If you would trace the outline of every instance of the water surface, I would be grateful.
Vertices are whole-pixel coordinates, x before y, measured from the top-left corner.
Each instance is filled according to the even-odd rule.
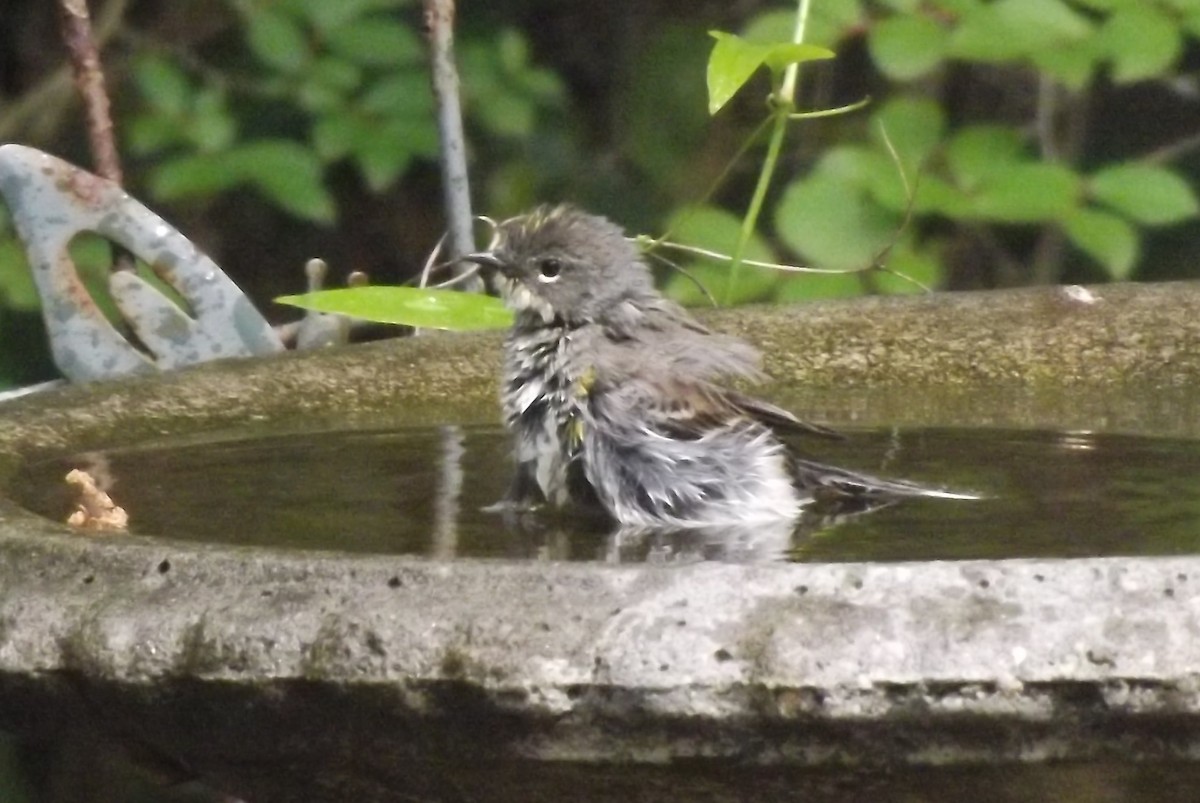
[[[858,561],[1179,554],[1200,551],[1200,441],[1063,432],[980,429],[857,430],[841,443],[800,439],[792,445],[811,457],[850,468],[984,495],[982,501],[910,500],[868,514],[746,530],[616,535],[605,521],[535,514],[515,523],[483,509],[503,496],[510,473],[507,441],[499,427],[445,428],[313,433],[293,436],[149,446],[81,455],[25,466],[10,491],[18,501],[38,513],[62,521],[74,502],[63,477],[71,468],[82,468],[108,483],[114,500],[129,512],[133,532],[180,539],[234,544],[448,557],[630,561],[739,560]]]

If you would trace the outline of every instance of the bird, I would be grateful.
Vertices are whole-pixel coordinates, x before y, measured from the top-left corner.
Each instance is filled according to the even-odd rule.
[[[500,294],[515,316],[504,343],[501,396],[504,420],[512,438],[515,474],[504,503],[515,508],[597,506],[624,528],[681,528],[764,523],[795,519],[803,510],[831,502],[860,510],[908,497],[974,498],[901,480],[883,479],[819,463],[790,452],[780,435],[792,432],[835,438],[841,435],[822,425],[805,422],[784,408],[729,386],[736,379],[762,380],[759,351],[739,338],[712,331],[656,289],[651,271],[621,226],[569,204],[544,205],[496,224],[488,249],[461,257],[494,273]]]

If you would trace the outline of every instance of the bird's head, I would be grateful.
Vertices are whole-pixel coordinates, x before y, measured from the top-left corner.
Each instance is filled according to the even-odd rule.
[[[519,315],[529,315],[546,323],[560,320],[568,324],[585,323],[603,317],[604,311],[623,298],[654,293],[652,279],[635,246],[618,226],[602,217],[586,213],[572,206],[541,206],[526,214],[506,220],[497,226],[493,240],[487,251],[466,255],[462,259],[495,269],[503,279],[501,289],[507,304]]]

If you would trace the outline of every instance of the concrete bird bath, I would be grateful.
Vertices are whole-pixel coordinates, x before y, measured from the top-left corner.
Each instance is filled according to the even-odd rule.
[[[41,745],[89,732],[94,743],[141,745],[248,801],[961,800],[1093,800],[1101,787],[1117,801],[1178,800],[1179,787],[1199,782],[1200,672],[1200,561],[1197,557],[671,566],[423,559],[184,543],[164,532],[146,536],[82,536],[0,498],[0,728]],[[760,343],[779,392],[830,423],[1046,428],[1200,437],[1200,284],[1173,284],[876,299],[713,314],[712,324]],[[222,434],[495,421],[496,336],[433,336],[379,344],[217,363],[166,374],[61,389],[0,406],[0,489],[27,461],[115,446]]]
[[[196,777],[250,801],[630,801],[1085,800],[1168,801],[1200,782],[1200,561],[1196,556],[881,562],[636,565],[459,559],[452,515],[435,521],[433,558],[184,541],[169,527],[136,535],[84,535],[20,507],[15,483],[29,465],[111,449],[307,432],[494,423],[497,336],[429,336],[375,345],[284,355],[275,333],[206,256],[120,189],[28,148],[0,147],[0,183],[33,260],[59,365],[75,380],[128,376],[29,396],[0,405],[0,728],[40,754],[61,752],[62,785],[88,791],[119,755],[175,781]],[[1172,284],[875,299],[712,315],[713,325],[759,343],[775,384],[764,389],[812,418],[836,424],[1051,429],[1081,440],[1103,432],[1200,439],[1200,284]],[[111,293],[143,348],[134,347],[109,326],[76,279],[65,244],[82,227],[127,245],[186,300],[186,311],[132,272],[113,275]],[[232,354],[261,356],[157,373]]]

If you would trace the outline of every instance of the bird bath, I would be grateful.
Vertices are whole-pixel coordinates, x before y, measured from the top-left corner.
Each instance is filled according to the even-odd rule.
[[[791,562],[683,561],[673,564],[558,561],[554,548],[524,550],[522,559],[463,559],[453,517],[436,506],[493,501],[429,490],[411,497],[430,509],[422,556],[337,550],[337,516],[320,550],[212,542],[163,530],[133,535],[80,535],[16,503],[34,467],[77,454],[137,456],[204,443],[275,442],[280,466],[257,454],[264,472],[292,473],[306,459],[295,433],[371,433],[431,427],[439,456],[495,421],[496,336],[437,336],[210,365],[167,374],[63,389],[0,406],[0,609],[0,729],[35,744],[53,744],[83,731],[91,744],[146,752],[249,801],[805,800],[1078,800],[1167,801],[1200,777],[1200,621],[1200,560],[1177,540],[1159,556],[1131,556],[1110,544],[1105,557],[942,560],[851,560],[845,555]],[[717,313],[711,323],[762,345],[774,383],[765,392],[814,419],[868,429],[897,424],[902,432],[982,429],[1053,439],[1058,448],[1117,455],[1094,465],[1096,484],[1140,461],[1164,461],[1186,475],[1189,443],[1200,438],[1200,285],[1176,284],[879,299]],[[296,488],[295,516],[308,516],[323,492]],[[462,485],[452,461],[438,458],[439,482]],[[1028,458],[1031,481],[1037,481],[1046,452]],[[1182,509],[1179,532],[1200,528]],[[221,500],[214,492],[210,516],[220,526]],[[1063,524],[1062,542],[1084,535]]]

